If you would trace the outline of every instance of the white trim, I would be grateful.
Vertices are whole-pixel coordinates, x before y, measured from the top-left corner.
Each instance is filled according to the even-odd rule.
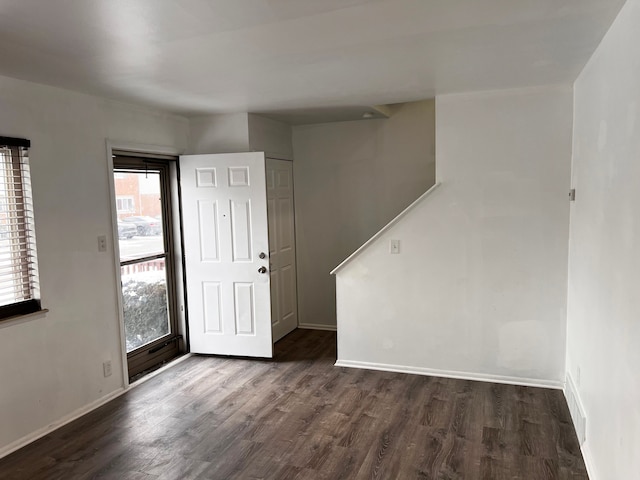
[[[116,303],[118,310],[118,322],[120,337],[120,344],[122,385],[125,389],[129,386],[128,363],[126,348],[126,336],[124,322],[124,316],[121,289],[121,276],[119,244],[117,221],[118,221],[115,187],[115,182],[113,174],[114,167],[113,160],[113,151],[117,145],[108,140],[106,141],[107,156],[107,165],[110,202],[110,208],[112,228],[112,238],[114,269],[116,280]]]
[[[121,291],[121,277],[119,243],[117,223],[118,216],[117,209],[114,177],[113,172],[114,167],[113,162],[113,150],[122,150],[132,152],[159,154],[179,156],[179,150],[174,147],[142,144],[127,142],[123,142],[107,139],[106,144],[107,169],[108,175],[112,229],[113,261],[114,261],[116,281],[116,302],[118,310],[121,350],[122,382],[123,388],[127,388],[129,384],[128,363],[126,345],[126,335],[124,323],[124,316]]]
[[[31,443],[94,410],[102,406],[108,402],[124,394],[128,390],[121,386],[119,389],[95,401],[76,410],[56,421],[27,435],[0,449],[0,459]]]
[[[569,399],[567,393],[568,391],[573,397],[579,410],[578,414],[584,415],[586,419],[586,414],[581,397],[570,372],[567,372],[566,377],[565,387],[563,391],[565,397],[565,401],[569,404]],[[597,479],[593,462],[593,457],[589,447],[589,443],[586,439],[586,430],[585,433],[585,441],[580,444],[581,451],[589,479],[593,480]],[[573,413],[570,408],[572,424],[577,435],[577,430]]]
[[[136,382],[126,387],[121,387],[109,394],[74,411],[58,420],[23,437],[0,449],[0,459],[39,439],[85,415],[126,393],[132,389],[142,384],[170,368],[193,356],[190,352],[180,357],[171,361],[166,365],[147,375]]]
[[[111,155],[113,150],[136,153],[134,152],[173,156],[178,157],[181,153],[179,149],[171,146],[156,145],[148,144],[143,144],[107,139],[107,146],[108,150]]]
[[[598,478],[594,467],[593,458],[592,454],[587,441],[581,447],[582,456],[586,467],[588,478],[591,480],[597,480]]]
[[[580,443],[582,446],[586,441],[586,417],[585,410],[575,383],[570,373],[567,371],[565,382],[564,395],[570,412],[573,425]],[[579,425],[580,421],[584,422],[584,425]]]
[[[454,371],[407,366],[355,361],[337,359],[335,366],[341,367],[356,368],[403,373],[468,380],[534,387],[558,389],[562,389],[564,385],[562,381],[557,381],[487,374]]]
[[[352,254],[330,272],[331,275],[334,275],[369,246],[373,243],[393,226],[397,223],[442,184],[437,182],[416,200],[406,208],[373,236]]]
[[[299,323],[297,328],[303,329],[316,330],[333,331],[337,331],[337,326],[335,325],[316,324],[312,323]]]

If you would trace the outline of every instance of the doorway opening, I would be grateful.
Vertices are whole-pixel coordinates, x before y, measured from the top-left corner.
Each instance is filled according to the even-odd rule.
[[[180,355],[184,343],[179,328],[178,303],[178,277],[176,269],[174,219],[171,182],[171,171],[176,159],[139,157],[134,154],[120,154],[113,152],[113,170],[120,273],[120,294],[122,307],[128,374],[130,381]]]

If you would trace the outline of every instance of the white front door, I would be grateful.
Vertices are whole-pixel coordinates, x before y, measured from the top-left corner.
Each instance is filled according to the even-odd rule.
[[[295,239],[293,176],[292,162],[283,160],[267,159],[267,187],[270,253],[270,267],[272,298],[272,314],[273,336],[275,342],[296,328],[298,324],[297,315],[297,295]]]
[[[264,153],[238,153],[234,154],[190,155],[180,157],[180,164],[185,252],[186,281],[190,347],[192,352],[199,353],[262,357],[273,357],[270,299],[270,278],[268,270],[268,232],[266,196],[265,163]]]

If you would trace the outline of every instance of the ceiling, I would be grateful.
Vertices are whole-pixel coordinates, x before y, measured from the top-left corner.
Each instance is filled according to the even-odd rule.
[[[438,94],[573,82],[588,60],[625,0],[0,0],[0,74],[7,76],[146,105],[185,115],[232,112],[257,112],[283,118],[312,118],[314,112],[364,111],[367,106],[426,99]]]

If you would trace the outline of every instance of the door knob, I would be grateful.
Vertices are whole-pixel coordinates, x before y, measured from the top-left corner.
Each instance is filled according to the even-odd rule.
[[[262,251],[259,255],[260,260],[261,259],[265,259],[266,258],[266,254],[263,252]]]
[[[259,268],[258,271],[261,274],[263,274],[267,272],[267,268],[263,266]]]

